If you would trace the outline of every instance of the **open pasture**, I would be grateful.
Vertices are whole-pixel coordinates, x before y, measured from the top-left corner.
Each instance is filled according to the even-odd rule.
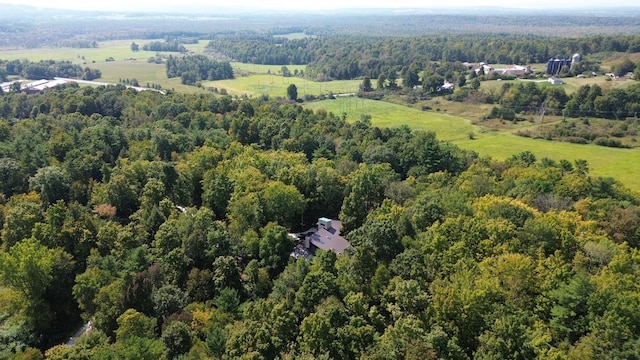
[[[492,93],[497,93],[505,83],[518,83],[535,82],[538,86],[545,87],[560,86],[569,95],[575,92],[580,87],[584,85],[599,85],[604,90],[612,88],[629,86],[635,81],[624,79],[609,80],[603,75],[593,77],[577,78],[578,77],[562,78],[562,80],[566,83],[562,85],[551,85],[548,81],[541,79],[509,80],[504,80],[500,81],[494,80],[489,80],[481,82],[481,90]]]
[[[230,62],[231,65],[235,72],[241,73],[262,74],[272,74],[275,76],[281,73],[282,67],[284,65],[273,65],[255,64],[236,62]],[[302,71],[306,71],[306,65],[285,65],[289,70],[293,74],[295,70]]]
[[[463,148],[475,151],[481,155],[501,159],[505,159],[517,153],[528,150],[535,154],[538,159],[545,158],[556,160],[566,159],[572,161],[578,159],[583,159],[588,161],[591,174],[606,177],[613,177],[635,191],[640,191],[640,179],[638,175],[640,160],[640,149],[628,149],[612,148],[594,145],[585,145],[520,137],[508,132],[492,131],[476,134],[474,141],[468,138],[452,141]]]
[[[474,127],[468,120],[454,116],[437,112],[426,112],[400,105],[382,101],[378,101],[353,97],[345,97],[307,103],[303,106],[315,110],[323,109],[339,116],[346,115],[347,121],[354,122],[360,119],[362,115],[371,115],[371,125],[379,127],[397,127],[405,124],[413,129],[431,131],[435,131],[439,139],[446,140],[453,140],[468,137],[470,132],[474,131]]]
[[[240,95],[259,96],[265,94],[276,97],[279,96],[285,97],[287,94],[287,87],[291,84],[295,84],[297,88],[298,97],[303,97],[306,95],[312,95],[349,93],[353,93],[357,92],[361,81],[357,80],[353,80],[322,82],[318,82],[296,77],[285,77],[273,74],[271,75],[261,74],[263,75],[242,76],[235,79],[202,82],[204,87],[215,87],[219,89],[225,88],[229,94],[236,95]]]
[[[323,109],[339,115],[346,114],[347,120],[353,122],[357,121],[361,115],[372,115],[371,124],[380,127],[390,127],[406,125],[414,129],[435,131],[438,139],[451,141],[462,148],[474,151],[483,156],[490,156],[497,159],[504,159],[526,150],[533,152],[539,160],[544,157],[556,160],[566,159],[571,161],[579,159],[587,159],[592,175],[607,177],[613,177],[635,191],[640,191],[640,179],[638,172],[640,161],[640,150],[611,148],[594,145],[585,145],[520,137],[508,131],[487,131],[471,124],[470,120],[460,117],[432,111],[426,112],[400,105],[386,102],[355,98],[341,98],[333,100],[327,100],[307,103],[303,106],[314,110]],[[468,137],[472,131],[474,139]]]
[[[161,85],[163,89],[168,89],[188,93],[193,93],[204,92],[204,89],[193,86],[183,85],[179,77],[168,79],[166,73],[166,68],[164,64],[159,64],[147,63],[146,60],[129,60],[123,61],[105,62],[92,64],[92,67],[98,69],[102,72],[102,77],[100,81],[115,83],[119,83],[120,79],[137,79],[140,85],[144,87],[153,83]]]
[[[93,63],[103,62],[110,57],[117,61],[127,59],[146,60],[157,52],[149,51],[132,51],[130,47],[132,42],[137,43],[142,49],[142,45],[153,40],[143,39],[135,39],[133,40],[119,40],[99,42],[97,48],[48,48],[24,49],[0,50],[0,59],[6,59],[10,60],[17,59],[27,59],[31,61],[52,60],[56,60],[60,61],[64,60],[73,62],[79,64],[85,63],[89,66]]]

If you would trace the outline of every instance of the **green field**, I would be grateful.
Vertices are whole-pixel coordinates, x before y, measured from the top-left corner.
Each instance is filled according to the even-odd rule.
[[[323,109],[338,115],[346,114],[348,122],[356,122],[362,115],[372,115],[371,122],[373,126],[382,127],[394,127],[402,125],[407,125],[414,129],[434,131],[441,140],[459,140],[470,135],[468,134],[478,130],[468,120],[461,118],[437,112],[425,112],[404,106],[381,101],[371,100],[351,97],[329,100],[325,100],[307,103],[303,106],[313,110]]]
[[[620,181],[633,190],[640,191],[640,149],[625,149],[611,148],[594,145],[585,145],[526,138],[521,137],[505,132],[489,132],[477,134],[475,140],[466,139],[454,141],[460,147],[478,152],[481,155],[486,155],[499,159],[507,158],[514,154],[527,150],[531,151],[540,159],[545,157],[555,160],[565,159],[570,160],[583,159],[588,161],[591,174],[606,177],[613,177]]]
[[[133,59],[146,61],[149,57],[153,56],[157,53],[153,51],[139,51],[135,52],[131,50],[130,46],[132,42],[136,42],[141,48],[144,44],[153,41],[148,39],[135,39],[133,40],[120,40],[99,42],[97,48],[48,48],[28,49],[0,50],[0,59],[27,59],[31,61],[50,60],[67,60],[78,64],[83,63],[89,64],[103,62],[110,57],[118,61],[128,59]],[[185,47],[199,51],[198,49],[204,46],[203,44],[193,44]]]
[[[235,79],[203,82],[203,87],[215,87],[219,89],[225,88],[229,94],[236,95],[241,95],[258,96],[266,94],[285,97],[287,93],[287,88],[291,83],[296,85],[299,97],[303,97],[308,94],[311,95],[347,93],[352,93],[357,92],[361,81],[357,80],[353,80],[322,82],[318,82],[296,77],[284,77],[276,75],[264,75],[241,76]]]
[[[253,64],[237,62],[232,62],[230,63],[235,72],[236,71],[249,73],[256,74],[266,74],[270,73],[274,75],[274,76],[280,74],[283,65],[273,65]],[[290,72],[292,73],[296,70],[301,71],[306,71],[306,65],[286,65]]]
[[[102,77],[99,81],[118,83],[120,79],[138,79],[140,86],[145,87],[147,82],[151,84],[153,83],[161,85],[163,89],[168,89],[188,93],[204,92],[205,90],[194,86],[182,85],[180,77],[169,79],[166,74],[166,68],[164,64],[159,64],[147,63],[146,60],[130,60],[124,61],[105,62],[92,64],[92,67],[98,69],[102,72]]]
[[[574,93],[580,86],[597,84],[604,90],[616,87],[627,87],[635,82],[632,80],[621,79],[615,80],[608,80],[604,75],[588,78],[579,78],[573,77],[561,79],[566,83],[562,85],[552,85],[546,81],[542,81],[542,79],[522,80],[501,80],[503,81],[490,80],[481,82],[481,89],[485,91],[496,92],[506,83],[516,83],[534,81],[539,86],[544,87],[559,86],[563,88],[568,95]]]
[[[534,139],[517,136],[507,131],[487,131],[471,124],[470,120],[437,112],[426,112],[387,102],[353,98],[342,98],[308,103],[303,106],[314,110],[323,109],[338,114],[346,113],[348,121],[354,122],[363,114],[372,115],[372,125],[382,127],[391,127],[405,124],[414,129],[435,131],[439,139],[451,141],[462,148],[474,151],[483,156],[490,156],[497,159],[505,159],[515,154],[528,150],[532,152],[540,159],[545,157],[556,160],[566,159],[572,161],[578,159],[584,159],[588,161],[592,174],[605,177],[614,177],[635,191],[640,191],[640,149],[620,149],[591,145],[583,145]],[[474,140],[469,137],[469,132],[474,132]]]

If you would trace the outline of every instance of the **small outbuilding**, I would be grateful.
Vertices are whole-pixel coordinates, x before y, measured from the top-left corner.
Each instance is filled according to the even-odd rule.
[[[556,77],[550,77],[548,80],[549,83],[553,85],[563,85],[564,83],[565,82],[561,79]]]

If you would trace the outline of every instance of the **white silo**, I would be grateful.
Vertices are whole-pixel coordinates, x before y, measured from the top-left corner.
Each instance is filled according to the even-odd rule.
[[[580,54],[577,53],[572,56],[571,67],[572,69],[574,65],[575,64],[580,63],[581,59],[581,58]]]

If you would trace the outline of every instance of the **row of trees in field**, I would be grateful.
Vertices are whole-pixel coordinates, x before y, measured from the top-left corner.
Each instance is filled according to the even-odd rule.
[[[166,69],[167,77],[171,78],[176,77],[181,77],[182,84],[193,85],[198,81],[207,80],[215,80],[230,79],[234,78],[233,70],[229,62],[213,60],[203,55],[187,55],[189,56],[178,57],[170,56],[166,61]]]
[[[93,80],[101,77],[102,75],[100,70],[87,67],[83,67],[77,64],[67,61],[44,60],[39,62],[31,62],[27,60],[0,60],[0,81],[6,81],[8,75],[15,75],[27,79],[52,79],[55,77],[60,77],[75,78],[85,80]]]
[[[146,51],[165,52],[178,52],[183,53],[187,51],[187,50],[184,46],[178,39],[170,41],[154,41],[147,43],[142,46],[142,50]]]
[[[364,119],[351,125],[332,113],[309,111],[296,104],[261,98],[253,99],[134,91],[123,86],[71,88],[39,95],[7,94],[0,98],[0,357],[22,359],[213,359],[334,358],[351,359],[628,358],[637,356],[640,306],[637,301],[640,282],[640,197],[613,179],[590,176],[587,161],[552,161],[524,151],[506,160],[484,158],[437,140],[434,133],[414,131],[405,126],[390,129],[373,127]],[[343,255],[318,251],[314,259],[290,258],[295,242],[286,232],[307,229],[321,216],[341,219],[351,247]],[[60,345],[85,320],[94,327],[72,346]]]
[[[206,51],[213,52],[224,55],[237,61],[256,64],[283,65],[301,65],[311,63],[315,58],[308,39],[296,40],[289,40],[285,38],[272,35],[266,35],[249,32],[241,32],[230,34],[215,34],[206,47]]]
[[[610,119],[623,120],[629,117],[636,118],[640,109],[640,84],[636,83],[624,88],[618,88],[604,89],[597,84],[580,86],[574,94],[567,95],[563,89],[558,87],[551,87],[539,88],[534,82],[520,83],[516,84],[512,83],[504,83],[494,100],[499,106],[495,108],[499,111],[508,110],[513,114],[533,114],[539,112],[542,105],[551,115],[563,115],[569,117],[596,117]]]

